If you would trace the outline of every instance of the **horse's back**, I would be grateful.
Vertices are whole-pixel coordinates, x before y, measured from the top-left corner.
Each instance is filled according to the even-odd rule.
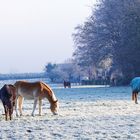
[[[6,83],[0,90],[0,96],[2,100],[5,99],[7,99],[11,97],[10,91],[9,93],[8,91]]]
[[[29,98],[33,98],[35,96],[39,96],[39,94],[41,91],[41,82],[40,81],[31,83],[32,82],[22,81],[18,81],[14,84],[16,88],[16,90],[18,95]]]
[[[53,92],[50,87],[46,84],[40,81],[34,82],[21,81],[17,81],[14,85],[15,85],[18,96],[19,95],[29,99],[30,98],[39,97],[43,98],[47,96],[52,96],[53,94]]]

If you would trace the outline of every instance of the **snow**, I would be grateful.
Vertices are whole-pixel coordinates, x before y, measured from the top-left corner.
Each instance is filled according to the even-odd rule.
[[[35,112],[36,116],[34,117],[31,116],[33,101],[29,100],[24,100],[23,111],[24,115],[20,117],[16,117],[14,112],[13,121],[4,121],[4,115],[0,115],[0,127],[1,125],[0,134],[0,139],[18,139],[22,140],[31,139],[39,140],[37,139],[46,140],[99,140],[129,140],[127,139],[134,140],[140,140],[140,105],[134,103],[131,99],[131,87],[90,87],[84,88],[78,87],[80,88],[63,89],[65,88],[55,88],[53,89],[56,96],[59,99],[60,105],[59,115],[53,115],[49,108],[49,104],[47,100],[43,100],[42,112],[42,116],[38,116],[38,107]],[[4,113],[3,112],[3,107],[0,103],[0,114]]]

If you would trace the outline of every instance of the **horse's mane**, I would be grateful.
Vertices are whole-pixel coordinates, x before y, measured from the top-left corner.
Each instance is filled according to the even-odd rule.
[[[48,85],[43,82],[40,83],[43,84],[49,91],[50,97],[53,99],[51,100],[57,101],[56,97],[54,93]]]
[[[41,82],[50,92],[51,93],[53,94],[53,92],[49,86],[43,82]]]

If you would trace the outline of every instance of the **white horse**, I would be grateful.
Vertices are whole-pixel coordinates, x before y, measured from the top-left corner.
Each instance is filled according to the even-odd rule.
[[[56,98],[55,94],[54,93],[49,86],[44,83],[39,81],[40,82],[29,83],[31,82],[22,81],[18,81],[14,84],[16,88],[16,114],[18,117],[17,102],[19,103],[19,107],[20,115],[22,115],[22,110],[23,98],[30,99],[34,99],[34,103],[33,107],[32,116],[36,116],[35,115],[34,113],[36,108],[37,102],[39,99],[39,115],[41,115],[42,111],[42,107],[41,109],[42,104],[42,100],[43,98],[47,98],[50,104],[50,108],[53,114],[56,115],[58,114],[58,110],[59,106],[58,101]]]

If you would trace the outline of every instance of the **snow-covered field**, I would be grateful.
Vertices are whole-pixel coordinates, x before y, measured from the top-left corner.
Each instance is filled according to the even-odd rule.
[[[59,115],[53,116],[49,108],[49,104],[47,100],[43,100],[43,115],[38,117],[38,108],[36,111],[36,116],[34,117],[30,116],[32,109],[33,101],[24,100],[24,116],[20,117],[16,117],[14,111],[14,117],[12,121],[5,121],[3,114],[3,107],[1,103],[0,106],[0,138],[5,140],[9,139],[18,140],[23,140],[32,139],[37,140],[41,139],[46,140],[129,140],[140,140],[140,104],[135,104],[131,100],[131,91],[130,87],[86,87],[82,88],[81,87],[77,88],[66,89],[62,88],[55,88],[53,89],[58,99],[59,99],[60,105]]]

